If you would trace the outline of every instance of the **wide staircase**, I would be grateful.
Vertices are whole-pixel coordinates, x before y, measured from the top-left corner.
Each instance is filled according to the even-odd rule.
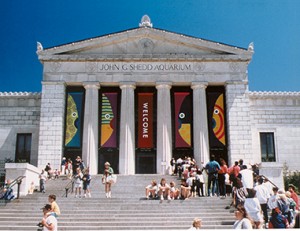
[[[0,207],[0,230],[38,230],[37,225],[42,217],[42,208],[47,202],[49,193],[57,195],[57,202],[61,210],[61,214],[58,219],[58,230],[167,230],[187,230],[191,225],[194,218],[199,216],[202,220],[202,228],[207,229],[231,229],[234,221],[234,216],[231,210],[224,209],[231,203],[230,198],[222,199],[215,197],[197,197],[186,200],[174,200],[170,201],[164,200],[161,204],[159,200],[146,200],[145,195],[145,186],[149,184],[153,178],[159,182],[162,177],[161,175],[138,175],[128,176],[118,175],[117,183],[112,187],[112,198],[108,199],[105,197],[104,188],[101,182],[101,175],[93,176],[91,184],[92,198],[75,198],[73,193],[69,193],[67,198],[65,194],[65,186],[68,184],[69,180],[63,177],[59,179],[51,180],[46,183],[46,193],[34,192],[34,194],[22,197]],[[179,182],[175,176],[164,176],[169,183],[173,179],[179,186]]]

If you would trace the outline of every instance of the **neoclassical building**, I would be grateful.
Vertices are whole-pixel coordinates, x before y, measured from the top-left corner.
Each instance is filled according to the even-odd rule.
[[[299,165],[300,147],[300,92],[249,92],[247,68],[255,51],[252,42],[247,49],[153,28],[149,16],[144,16],[138,28],[131,29],[45,49],[38,43],[37,55],[43,67],[42,93],[0,93],[0,130],[0,149],[3,157],[9,157],[17,161],[25,161],[42,168],[49,162],[58,169],[63,156],[74,159],[79,154],[90,168],[92,174],[102,173],[104,161],[110,161],[116,172],[126,175],[144,173],[168,174],[170,170],[170,159],[190,155],[200,165],[208,161],[211,154],[224,159],[231,165],[235,160],[242,159],[249,164],[260,163],[271,171],[285,163],[292,169],[297,169]]]

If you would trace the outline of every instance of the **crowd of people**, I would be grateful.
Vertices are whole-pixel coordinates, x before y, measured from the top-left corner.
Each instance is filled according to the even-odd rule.
[[[173,180],[168,184],[163,177],[158,185],[154,179],[145,189],[146,198],[160,199],[161,203],[165,199],[169,200],[180,199],[186,200],[192,197],[203,197],[203,196],[224,198],[228,197],[232,198],[232,202],[226,209],[234,208],[236,210],[235,215],[237,220],[233,227],[239,229],[257,228],[255,229],[266,228],[283,228],[294,227],[297,223],[299,207],[298,196],[295,191],[296,189],[294,185],[289,185],[288,192],[283,189],[278,189],[267,177],[259,175],[259,169],[257,165],[245,165],[242,159],[235,161],[233,165],[228,167],[224,159],[216,160],[214,155],[211,155],[211,160],[200,168],[194,160],[188,157],[175,159],[173,158],[170,163],[173,171],[173,175],[179,176],[181,183],[178,188]]]

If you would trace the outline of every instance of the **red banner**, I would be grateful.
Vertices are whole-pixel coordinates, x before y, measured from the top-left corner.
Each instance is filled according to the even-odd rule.
[[[138,148],[153,148],[153,93],[138,93],[138,144]]]

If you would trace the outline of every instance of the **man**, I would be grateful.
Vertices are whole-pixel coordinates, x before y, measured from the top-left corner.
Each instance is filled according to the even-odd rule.
[[[252,189],[253,187],[253,172],[250,168],[249,170],[246,165],[242,165],[242,168],[239,173],[241,176],[241,180],[243,184],[244,189],[245,188],[249,188]]]
[[[57,231],[57,220],[53,214],[51,209],[51,205],[49,204],[47,204],[42,208],[44,216],[40,224],[43,226],[43,231]]]
[[[299,210],[299,201],[298,196],[295,191],[295,186],[292,184],[291,183],[288,187],[289,192],[291,193],[291,198],[295,201],[296,205],[296,210]]]
[[[264,180],[261,176],[258,180],[258,185],[254,188],[256,191],[256,195],[260,203],[262,211],[263,211],[264,218],[265,224],[268,224],[269,219],[268,218],[267,204],[269,197],[270,199],[270,194],[267,188],[263,184]]]
[[[211,183],[212,185],[212,195],[213,197],[216,192],[217,183],[217,179],[218,171],[221,169],[219,164],[216,160],[215,162],[215,156],[213,155],[211,155],[211,161],[206,164],[205,169],[208,175],[208,186],[207,184],[208,192],[208,196],[211,196],[210,191],[211,193]]]

